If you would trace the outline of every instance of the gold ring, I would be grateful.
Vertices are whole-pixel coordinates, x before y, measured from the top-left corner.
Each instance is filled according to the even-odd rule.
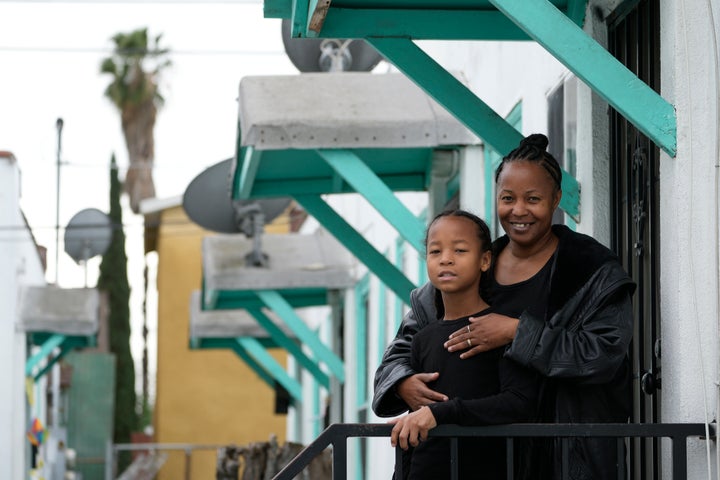
[[[467,325],[467,330],[469,334],[471,332],[470,325]]]
[[[472,347],[471,339],[469,338],[465,341],[467,341],[468,347]]]

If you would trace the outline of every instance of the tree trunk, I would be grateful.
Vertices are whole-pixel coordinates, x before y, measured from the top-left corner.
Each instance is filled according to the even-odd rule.
[[[139,213],[139,204],[141,200],[155,197],[155,189],[153,180],[154,148],[154,131],[157,109],[152,98],[150,98],[137,105],[130,105],[124,108],[122,114],[122,127],[129,157],[129,167],[125,177],[124,190],[128,193],[131,208],[134,213]]]

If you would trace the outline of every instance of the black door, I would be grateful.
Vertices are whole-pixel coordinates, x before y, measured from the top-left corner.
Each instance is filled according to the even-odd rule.
[[[610,154],[613,218],[613,248],[621,257],[625,267],[638,286],[633,302],[636,322],[631,352],[634,372],[632,422],[658,423],[660,404],[660,323],[658,299],[659,283],[659,245],[658,148],[613,109],[610,109]],[[659,2],[655,0],[624,1],[608,19],[608,47],[610,52],[654,90],[659,91],[660,84],[659,43]],[[636,440],[630,442],[629,454],[630,458],[629,479],[656,479],[660,477],[659,463],[660,445],[658,440]]]

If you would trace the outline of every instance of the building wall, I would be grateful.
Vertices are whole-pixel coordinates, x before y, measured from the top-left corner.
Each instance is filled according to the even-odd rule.
[[[660,297],[662,340],[662,398],[661,413],[663,422],[693,422],[718,421],[718,337],[719,267],[718,248],[720,244],[719,231],[718,169],[719,155],[719,119],[718,36],[720,16],[716,3],[661,0],[661,83],[663,96],[675,106],[678,120],[677,131],[678,146],[676,158],[671,158],[663,153],[660,160],[660,268],[661,286]],[[707,478],[706,442],[692,439],[689,443],[689,478]],[[717,443],[710,447],[714,456]],[[707,10],[713,3],[714,12]]]
[[[0,235],[0,287],[0,303],[3,307],[0,316],[0,375],[5,393],[0,397],[0,471],[0,478],[17,479],[25,478],[30,468],[27,453],[29,445],[25,435],[30,415],[36,415],[46,426],[44,399],[41,395],[34,395],[35,405],[28,407],[25,380],[26,348],[25,333],[17,329],[19,314],[18,298],[20,289],[25,286],[45,285],[43,267],[33,238],[22,216],[19,204],[20,194],[20,171],[14,157],[0,156],[0,226],[4,227]],[[35,388],[33,393],[40,393],[41,389]]]
[[[285,440],[286,416],[274,414],[274,392],[232,352],[223,350],[189,350],[189,308],[191,291],[201,288],[202,271],[201,240],[210,233],[191,223],[180,206],[163,211],[157,246],[158,260],[157,282],[158,296],[158,328],[156,398],[154,417],[155,441],[161,443],[176,443],[236,445],[268,441],[271,435],[276,435],[281,443]],[[190,479],[215,478],[216,450],[205,450],[192,453]],[[185,459],[183,451],[169,454],[168,460],[158,478],[170,480],[185,477]],[[279,350],[272,354],[281,365],[285,365],[286,355]]]
[[[661,95],[676,107],[678,153],[673,159],[661,151],[660,170],[660,286],[659,297],[662,326],[662,356],[661,421],[666,422],[711,422],[717,420],[720,398],[718,394],[720,275],[720,158],[720,72],[717,34],[720,30],[720,10],[710,2],[661,0]],[[472,90],[498,113],[504,117],[518,102],[522,102],[522,133],[547,132],[547,94],[571,73],[538,45],[528,42],[417,42],[447,70],[463,72]],[[577,178],[581,188],[580,219],[575,228],[609,245],[611,232],[608,121],[608,105],[579,80],[577,84]],[[360,201],[340,200],[333,206],[369,240],[380,241],[378,249],[395,258],[394,232],[375,218],[373,210]],[[370,279],[370,329],[375,333],[390,328],[398,316],[390,294],[383,298],[377,279]],[[364,380],[353,376],[357,352],[352,341],[345,349],[348,380],[345,389],[345,421],[356,421],[357,406],[354,399],[359,382],[367,381],[372,395],[372,369]],[[715,465],[717,443],[710,445],[709,458],[704,440],[689,440],[689,479],[707,478],[707,464]],[[584,29],[602,45],[607,45],[604,17],[622,2],[612,0],[592,2]],[[368,478],[383,478],[391,472],[394,459],[387,439],[372,440]],[[468,162],[462,168],[461,189],[470,190],[483,169]],[[345,296],[346,331],[354,332],[357,326],[354,291]],[[461,191],[461,207],[483,213],[483,196]],[[349,448],[350,473],[357,473],[358,449]],[[383,344],[369,345],[367,355],[376,362]],[[663,476],[670,478],[669,465],[665,465]],[[410,276],[417,267],[406,264]],[[376,304],[385,298],[387,303],[384,309]],[[385,422],[371,415],[369,421]],[[384,338],[384,345],[392,338],[391,334]]]

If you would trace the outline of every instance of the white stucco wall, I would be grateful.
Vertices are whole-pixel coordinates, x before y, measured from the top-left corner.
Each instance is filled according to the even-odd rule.
[[[710,23],[709,2],[662,0],[661,5],[661,35],[662,95],[677,107],[677,158],[661,155],[660,174],[661,284],[660,299],[662,330],[662,421],[667,422],[702,422],[717,420],[718,342],[718,138],[718,65],[717,50],[712,48],[713,28],[717,33],[719,12],[715,3],[715,26]],[[689,478],[706,478],[706,444],[700,441],[692,441],[689,456]]]
[[[0,303],[3,307],[0,316],[0,379],[2,379],[3,393],[0,397],[0,478],[15,479],[25,478],[29,466],[26,462],[25,448],[27,443],[25,436],[27,417],[24,374],[26,353],[25,342],[25,334],[16,328],[18,312],[18,298],[19,288],[25,285],[44,285],[44,276],[39,257],[30,234],[26,227],[19,208],[20,188],[20,172],[16,162],[0,155],[0,224],[3,228],[0,237],[0,248],[3,252],[0,258]]]

